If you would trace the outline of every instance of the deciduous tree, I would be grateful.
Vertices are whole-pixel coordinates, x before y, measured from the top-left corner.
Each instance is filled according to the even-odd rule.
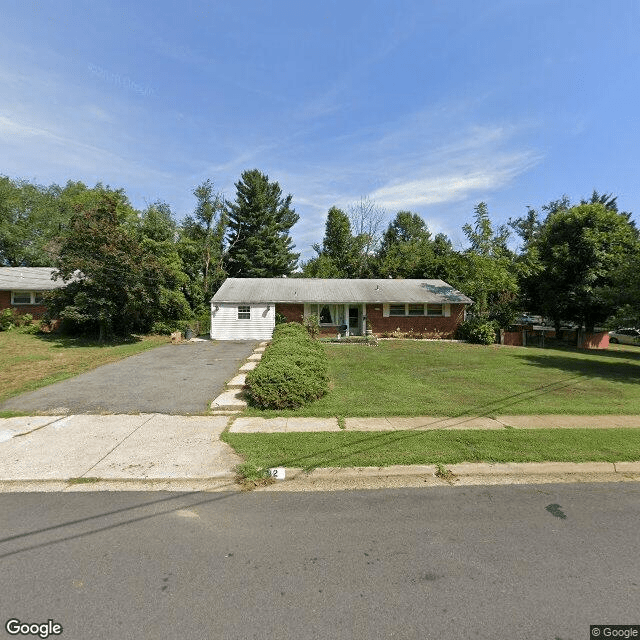
[[[67,285],[48,294],[48,303],[51,314],[69,321],[83,331],[98,333],[101,341],[113,334],[127,334],[134,330],[149,331],[166,275],[161,264],[118,219],[118,200],[115,194],[105,194],[94,208],[79,207],[71,218],[68,230],[61,240],[56,273]]]
[[[191,304],[195,312],[202,312],[208,305],[211,297],[226,277],[224,266],[224,240],[228,222],[223,195],[215,191],[212,180],[207,179],[192,191],[198,202],[193,216],[186,216],[182,226],[181,241],[179,246],[185,269],[189,276],[189,295]]]
[[[322,245],[314,243],[313,247],[318,255],[303,265],[303,275],[307,277],[328,278],[350,278],[355,276],[357,262],[356,247],[355,241],[351,231],[351,225],[348,216],[341,210],[333,206],[328,212],[325,227],[325,233]]]
[[[377,257],[377,271],[381,277],[406,278],[423,278],[433,265],[435,256],[431,235],[424,220],[417,214],[406,211],[399,211],[383,234]]]
[[[630,264],[638,265],[638,233],[626,215],[599,202],[592,204],[581,204],[566,210],[559,210],[549,215],[543,225],[536,245],[542,269],[537,279],[536,300],[538,309],[553,319],[558,328],[561,320],[574,320],[589,331],[593,331],[595,324],[603,321],[616,311],[613,293],[620,284],[620,275],[625,272]]]

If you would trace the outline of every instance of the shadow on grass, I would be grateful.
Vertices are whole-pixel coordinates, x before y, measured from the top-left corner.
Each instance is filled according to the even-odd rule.
[[[477,417],[490,417],[501,414],[518,413],[517,409],[521,402],[530,400],[571,387],[578,381],[588,378],[601,378],[633,384],[640,382],[640,350],[617,348],[610,350],[580,350],[573,347],[558,347],[552,348],[520,348],[511,352],[515,357],[522,358],[534,366],[566,371],[569,375],[560,381],[534,386],[524,391],[503,395],[490,402],[479,404],[455,415],[441,419],[441,425],[430,423],[431,431],[451,431],[452,426],[461,426]],[[373,432],[356,435],[349,431],[349,442],[343,446],[333,444],[325,448],[320,447],[311,454],[288,455],[285,459],[274,462],[274,466],[292,466],[310,469],[316,466],[344,466],[354,455],[372,452],[403,442],[409,443],[425,432],[418,426],[412,429],[392,432]],[[449,437],[455,437],[468,454],[467,460],[481,460],[475,452],[476,445],[470,435],[461,431]],[[507,440],[523,436],[516,434],[512,435],[508,429],[496,436]],[[323,465],[312,463],[319,458],[324,458]],[[276,437],[281,434],[269,434],[269,437]],[[485,459],[488,463],[494,460]]]
[[[640,353],[625,351],[596,350],[588,351],[567,348],[563,349],[548,349],[532,348],[518,352],[516,356],[534,366],[555,369],[590,378],[597,378],[635,384],[640,383]]]
[[[363,432],[350,441],[347,450],[343,452],[334,446],[316,451],[308,455],[298,455],[277,461],[274,466],[300,467],[308,471],[320,465],[309,462],[319,456],[326,457],[323,466],[352,466],[345,463],[357,454],[366,454],[390,445],[405,441],[415,440],[425,433],[421,428],[424,424],[406,430],[394,431]],[[475,444],[465,435],[465,431],[452,430],[452,427],[462,425],[478,417],[488,417],[505,412],[516,406],[523,400],[545,395],[571,385],[583,376],[579,375],[557,382],[551,383],[514,394],[506,395],[492,402],[476,406],[471,414],[467,412],[449,417],[444,417],[434,423],[430,423],[430,432],[449,432],[471,453],[466,461],[481,461],[479,457],[474,454]],[[500,433],[507,439],[511,437],[510,429]],[[341,431],[342,435],[359,433],[357,432]],[[228,441],[227,433],[222,435],[223,441]],[[485,462],[497,462],[490,458],[484,458]],[[271,437],[288,434],[267,434]],[[229,434],[233,436],[243,434]],[[455,422],[450,421],[453,417]]]
[[[55,348],[84,348],[91,347],[106,348],[130,344],[135,344],[142,341],[142,336],[136,335],[115,338],[107,341],[100,342],[97,338],[88,336],[74,336],[57,333],[40,333],[33,336],[51,345]]]

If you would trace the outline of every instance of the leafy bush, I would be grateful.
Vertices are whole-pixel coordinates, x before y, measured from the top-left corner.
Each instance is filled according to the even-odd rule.
[[[200,335],[210,334],[211,317],[211,310],[207,310],[207,311],[197,315],[197,319],[199,332],[199,336]]]
[[[28,326],[33,324],[33,315],[29,313],[23,314],[17,314],[17,325],[20,327]]]
[[[15,314],[14,310],[10,308],[6,308],[0,312],[0,330],[5,331],[11,330],[16,326],[15,321]]]
[[[433,340],[441,340],[446,338],[450,335],[438,329],[434,329],[422,331],[414,331],[413,327],[406,331],[402,331],[399,327],[393,331],[385,331],[380,334],[381,338],[411,339],[416,340],[426,339]]]
[[[322,345],[312,340],[303,326],[297,323],[287,323],[276,326],[272,342],[266,350],[258,366],[247,374],[246,383],[249,395],[255,405],[261,408],[272,409],[297,408],[321,397],[327,393],[329,384],[327,359]]]
[[[357,344],[371,346],[378,346],[378,338],[374,335],[369,336],[352,336],[336,338],[321,338],[321,342],[324,342],[336,344]]]
[[[320,329],[319,320],[317,315],[311,314],[304,319],[304,325],[311,338],[315,339],[319,333]]]
[[[282,324],[276,326],[273,333],[272,340],[274,342],[283,337],[293,335],[305,338],[304,337],[307,335],[306,329],[300,323],[294,322],[290,322]]]
[[[35,326],[36,328],[35,333],[38,329],[38,325],[33,325],[33,316],[29,313],[21,314],[12,308],[7,308],[0,312],[0,331],[7,331],[16,328],[25,328]]]
[[[173,332],[177,330],[176,326],[177,325],[173,323],[161,322],[157,321],[159,322],[154,322],[151,328],[151,333],[161,335],[169,335]]]
[[[480,318],[471,318],[460,324],[457,330],[456,334],[459,339],[476,344],[492,344],[496,342],[496,331],[497,329],[495,321],[490,321]]]
[[[246,381],[252,401],[261,408],[272,409],[297,408],[325,395],[328,390],[328,386],[325,381],[314,376],[312,369],[299,367],[292,361],[284,359],[273,361],[255,369],[248,374]]]
[[[32,322],[22,326],[17,330],[21,333],[33,335],[37,334],[42,332],[42,323],[36,323]]]

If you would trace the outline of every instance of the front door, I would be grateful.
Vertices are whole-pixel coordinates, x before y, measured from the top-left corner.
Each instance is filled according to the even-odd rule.
[[[360,335],[361,331],[360,306],[349,306],[349,331],[350,335]]]

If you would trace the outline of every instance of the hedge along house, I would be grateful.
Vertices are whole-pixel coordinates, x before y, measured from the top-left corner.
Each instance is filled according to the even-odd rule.
[[[228,278],[211,300],[211,338],[220,340],[243,339],[271,339],[277,313],[288,321],[302,322],[309,315],[317,315],[322,335],[363,335],[369,321],[374,335],[395,330],[422,332],[435,332],[451,337],[460,323],[464,320],[466,306],[473,301],[441,280],[345,279],[277,278]]]
[[[0,267],[0,311],[6,308],[11,308],[22,314],[30,313],[34,318],[41,318],[47,311],[42,299],[42,294],[47,291],[63,287],[67,284],[61,279],[53,281],[52,276],[56,269],[48,267]]]

